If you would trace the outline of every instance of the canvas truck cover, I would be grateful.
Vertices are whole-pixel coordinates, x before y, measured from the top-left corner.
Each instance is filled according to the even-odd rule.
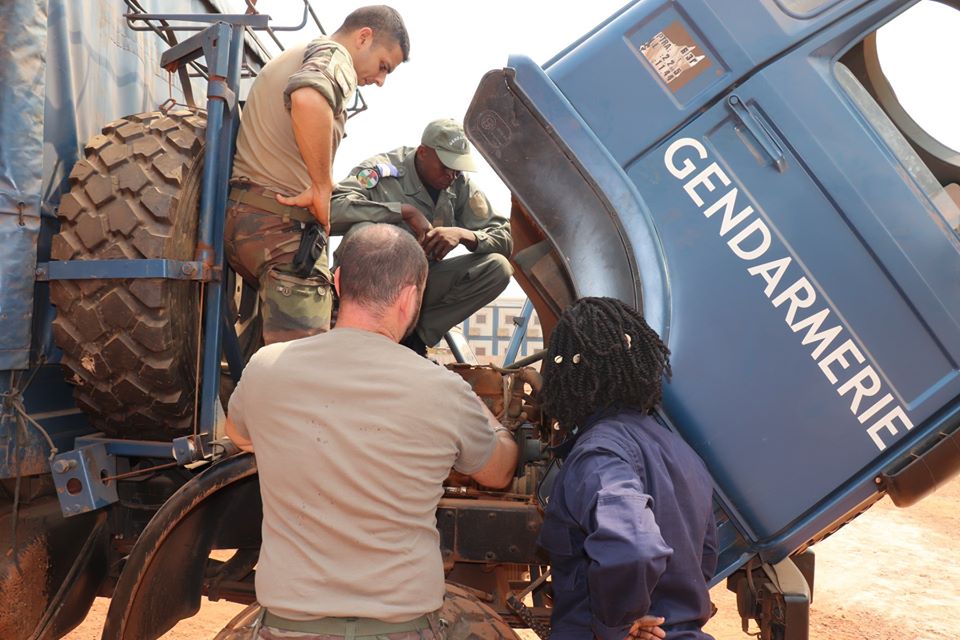
[[[124,115],[154,110],[171,95],[182,102],[178,78],[171,79],[159,66],[160,54],[168,47],[154,32],[129,30],[123,15],[130,8],[121,0],[7,0],[0,5],[0,175],[0,370],[26,369],[34,355],[49,350],[50,335],[34,335],[33,327],[50,327],[33,316],[49,313],[45,285],[34,287],[36,262],[49,257],[49,241],[56,228],[55,210],[73,164],[82,154],[82,146],[106,124]],[[214,5],[196,0],[156,0],[140,3],[148,12],[209,13]]]

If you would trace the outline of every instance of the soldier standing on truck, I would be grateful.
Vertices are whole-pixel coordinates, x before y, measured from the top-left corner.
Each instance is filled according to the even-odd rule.
[[[232,268],[246,280],[259,285],[264,342],[268,344],[328,331],[332,307],[332,283],[327,262],[325,233],[329,231],[329,202],[333,185],[331,170],[335,153],[344,133],[348,107],[358,85],[383,85],[387,75],[409,57],[409,37],[399,12],[383,4],[354,10],[335,33],[289,49],[266,64],[251,87],[240,123],[225,230],[225,254]]]
[[[637,311],[612,298],[583,298],[564,312],[551,336],[544,371],[543,408],[570,437],[556,454],[565,460],[553,487],[540,536],[540,545],[549,552],[553,571],[554,604],[551,637],[555,640],[578,640],[589,637],[610,640],[632,637],[644,640],[711,640],[701,629],[713,612],[707,585],[716,568],[717,548],[710,475],[695,451],[651,413],[661,399],[661,378],[670,374],[669,350]]]
[[[305,638],[384,636],[396,639],[441,638],[437,613],[444,599],[444,576],[435,514],[450,468],[469,475],[485,486],[502,487],[510,481],[517,461],[517,447],[509,430],[500,425],[462,378],[397,344],[416,323],[428,269],[423,251],[411,236],[389,225],[373,225],[345,240],[335,278],[341,304],[336,328],[324,334],[262,348],[251,360],[229,404],[227,433],[241,449],[256,451],[263,504],[262,547],[256,574],[256,598],[266,609],[260,638],[272,640],[293,631]],[[317,376],[318,361],[330,375]]]
[[[431,121],[424,130],[419,147],[403,147],[369,158],[354,169],[349,177],[337,185],[331,205],[332,232],[351,234],[372,223],[387,223],[402,226],[416,237],[430,261],[429,275],[420,318],[416,327],[403,344],[422,355],[450,329],[496,298],[508,285],[512,272],[508,258],[512,250],[509,222],[497,214],[486,196],[466,174],[477,169],[460,122],[449,119]],[[448,253],[460,244],[472,253],[444,260]]]

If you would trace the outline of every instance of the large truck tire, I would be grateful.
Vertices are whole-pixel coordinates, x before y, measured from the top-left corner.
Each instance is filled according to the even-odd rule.
[[[169,439],[192,430],[198,345],[199,284],[193,281],[164,279],[52,280],[50,293],[58,312],[53,324],[54,337],[63,354],[61,362],[69,382],[75,385],[75,397],[94,427],[112,436],[143,439]],[[190,260],[194,258],[206,115],[196,110],[181,109],[132,115],[111,123],[89,141],[69,176],[70,192],[62,197],[58,215],[62,226],[52,242],[52,260],[87,260],[160,258]]]

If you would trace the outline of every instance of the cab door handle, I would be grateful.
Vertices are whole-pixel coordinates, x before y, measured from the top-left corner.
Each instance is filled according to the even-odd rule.
[[[735,94],[728,96],[726,102],[737,118],[747,129],[773,161],[778,171],[782,174],[786,169],[786,159],[785,154],[777,141],[763,122],[759,115]]]

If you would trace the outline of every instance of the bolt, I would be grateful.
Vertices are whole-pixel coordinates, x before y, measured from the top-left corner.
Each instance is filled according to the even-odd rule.
[[[487,551],[484,556],[486,560],[491,561],[496,559],[496,555],[495,553],[491,551]]]
[[[191,263],[185,263],[181,265],[181,273],[184,275],[191,276],[196,273],[196,268],[195,264]]]
[[[739,100],[738,96],[730,96],[728,99],[729,104],[734,105],[739,104],[740,100]]]
[[[54,462],[53,467],[55,472],[62,474],[67,472],[73,469],[77,466],[77,462],[74,460],[59,459]]]
[[[196,444],[192,439],[185,439],[185,450],[184,455],[178,457],[178,451],[176,446],[172,447],[171,454],[174,460],[182,463],[185,461],[191,461],[196,459],[196,453],[197,449]]]

